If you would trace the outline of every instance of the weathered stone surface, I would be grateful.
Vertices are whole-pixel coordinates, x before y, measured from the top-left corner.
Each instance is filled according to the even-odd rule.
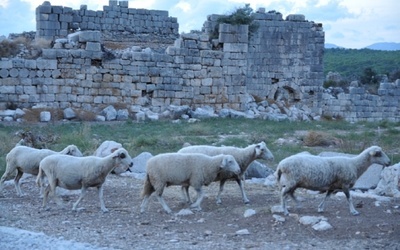
[[[71,108],[66,108],[66,110],[65,108],[63,112],[64,118],[65,119],[72,119],[76,117],[76,115],[75,111]]]
[[[51,119],[51,113],[48,111],[43,111],[41,112],[40,113],[40,122],[49,122]]]

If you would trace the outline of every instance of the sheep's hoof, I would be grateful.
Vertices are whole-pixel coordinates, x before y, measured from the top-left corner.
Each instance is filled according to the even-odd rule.
[[[74,208],[71,210],[78,212],[86,209],[83,207],[79,207],[81,208]]]
[[[357,211],[352,211],[352,213],[351,211],[352,215],[356,216],[361,214]]]
[[[108,213],[110,211],[107,209],[102,209],[103,214],[104,213]]]
[[[244,203],[245,204],[250,204],[250,201],[249,200],[245,200]]]

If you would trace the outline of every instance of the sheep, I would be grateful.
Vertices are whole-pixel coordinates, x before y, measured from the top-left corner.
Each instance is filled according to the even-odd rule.
[[[96,156],[100,157],[104,157],[112,153],[118,149],[121,148],[123,148],[122,144],[118,143],[114,141],[109,141],[107,140],[101,143],[101,144],[96,150],[93,155]],[[111,173],[113,174],[117,174],[118,175],[127,171],[131,172],[132,171],[128,168],[129,169],[124,168],[124,166],[120,166],[122,167],[117,167],[113,169]]]
[[[171,213],[172,212],[162,197],[163,190],[166,186],[175,185],[179,185],[192,186],[197,191],[197,200],[190,207],[200,211],[201,209],[200,205],[204,196],[202,188],[203,185],[207,186],[209,184],[214,180],[219,172],[224,171],[230,171],[236,174],[240,174],[240,167],[232,155],[225,155],[209,156],[204,154],[194,153],[190,154],[176,153],[165,153],[154,156],[148,160],[146,168],[146,177],[142,192],[143,201],[140,207],[140,212],[143,213],[147,205],[150,195],[155,192],[158,200],[167,213]]]
[[[245,148],[232,147],[230,146],[218,147],[205,145],[189,146],[183,148],[178,151],[180,153],[202,153],[211,156],[221,154],[228,154],[233,156],[238,163],[241,169],[240,175],[235,175],[231,172],[223,171],[220,172],[214,181],[220,181],[220,188],[217,197],[217,204],[221,204],[221,199],[220,197],[224,187],[225,182],[229,179],[235,179],[239,186],[242,196],[243,201],[246,205],[250,202],[246,195],[243,187],[244,179],[244,174],[251,162],[257,159],[271,160],[275,159],[273,155],[267,147],[264,141],[257,144],[250,145]],[[182,192],[186,191],[187,201],[191,202],[188,191],[188,186],[182,188]]]
[[[319,191],[322,193],[327,192],[326,196],[318,206],[318,212],[323,212],[327,198],[333,193],[339,191],[343,191],[348,201],[351,214],[356,215],[360,213],[353,207],[352,198],[349,191],[353,186],[358,178],[366,171],[369,166],[375,163],[385,166],[390,165],[390,160],[380,147],[376,146],[371,146],[356,156],[352,157],[342,156],[324,157],[307,154],[301,154],[293,155],[284,159],[279,163],[275,172],[280,190],[281,203],[284,214],[288,215],[289,213],[286,207],[286,199],[289,194],[297,203],[294,193],[297,188],[302,188]]]
[[[103,198],[103,185],[108,174],[117,166],[125,165],[125,169],[132,166],[132,160],[128,152],[124,149],[118,149],[111,154],[105,157],[88,156],[84,157],[77,157],[65,155],[56,155],[48,156],[40,162],[39,171],[36,181],[38,186],[44,173],[47,176],[49,184],[45,190],[43,200],[43,208],[47,208],[47,199],[50,192],[59,205],[61,203],[55,192],[57,186],[70,190],[82,189],[79,199],[73,204],[72,210],[76,211],[79,203],[84,197],[88,188],[91,187],[97,187],[102,212],[108,212],[108,210],[105,206]]]
[[[67,155],[79,156],[83,156],[79,149],[74,145],[70,145],[59,152],[54,151],[47,149],[38,149],[26,146],[17,146],[12,149],[6,156],[6,163],[7,163],[5,172],[1,178],[0,183],[0,191],[2,191],[5,180],[12,174],[17,170],[17,174],[14,179],[14,182],[17,193],[19,196],[23,196],[20,186],[20,180],[23,174],[24,173],[28,173],[33,175],[37,175],[39,170],[39,164],[41,160],[50,155],[56,154]],[[41,193],[43,193],[43,189],[41,187]]]

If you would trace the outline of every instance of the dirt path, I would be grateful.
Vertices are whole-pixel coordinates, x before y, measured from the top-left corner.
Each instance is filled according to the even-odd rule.
[[[215,183],[205,188],[206,197],[202,204],[203,210],[189,215],[180,216],[166,214],[155,199],[150,200],[147,213],[139,214],[140,194],[143,181],[129,176],[120,176],[110,175],[107,180],[104,190],[104,197],[109,213],[102,213],[99,208],[99,203],[96,190],[91,188],[81,205],[86,209],[77,212],[71,211],[72,203],[77,200],[79,191],[69,192],[62,196],[65,203],[65,208],[58,207],[52,199],[49,205],[51,209],[47,211],[41,209],[42,199],[38,197],[38,190],[32,177],[26,178],[22,186],[26,196],[21,198],[17,196],[12,182],[7,182],[3,194],[0,194],[0,226],[14,227],[35,232],[42,232],[48,236],[90,244],[99,248],[128,249],[254,249],[269,249],[273,248],[286,249],[400,249],[400,199],[393,199],[388,202],[377,202],[373,199],[354,197],[354,203],[361,215],[353,216],[349,214],[347,202],[343,196],[334,196],[326,203],[326,211],[322,214],[317,213],[317,206],[323,196],[299,190],[298,196],[304,198],[301,208],[293,207],[293,203],[289,201],[291,215],[286,217],[281,214],[271,214],[271,207],[279,203],[278,193],[275,188],[265,186],[261,183],[246,183],[246,191],[251,202],[248,206],[243,204],[237,184],[229,181],[222,196],[222,205],[216,205],[215,198],[219,186]],[[299,218],[306,215],[326,217],[333,228],[325,231],[316,231],[310,226],[299,223]],[[185,207],[181,202],[180,188],[176,187],[168,187],[164,194],[165,199],[175,214]],[[249,209],[255,210],[257,214],[244,218],[244,212]]]

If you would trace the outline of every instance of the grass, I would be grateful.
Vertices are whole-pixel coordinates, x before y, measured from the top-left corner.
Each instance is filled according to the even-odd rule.
[[[154,155],[165,152],[173,152],[179,150],[185,142],[192,144],[224,145],[229,146],[245,147],[250,144],[265,141],[275,157],[274,163],[265,163],[274,168],[284,158],[299,152],[306,151],[317,154],[323,151],[335,151],[339,152],[357,154],[367,147],[373,145],[378,145],[382,147],[395,164],[400,161],[400,150],[398,146],[398,140],[400,133],[400,123],[381,122],[371,123],[350,123],[343,121],[297,122],[276,122],[260,120],[240,119],[227,119],[215,118],[206,119],[196,123],[162,121],[136,122],[131,121],[99,123],[80,122],[58,123],[31,123],[6,125],[6,123],[0,124],[0,139],[4,143],[0,143],[0,175],[5,171],[5,156],[20,139],[15,133],[21,130],[28,131],[48,137],[55,135],[58,139],[47,147],[58,152],[70,144],[75,144],[86,155],[91,155],[104,140],[111,140],[121,143],[130,153],[133,158],[143,152],[149,152]]]

